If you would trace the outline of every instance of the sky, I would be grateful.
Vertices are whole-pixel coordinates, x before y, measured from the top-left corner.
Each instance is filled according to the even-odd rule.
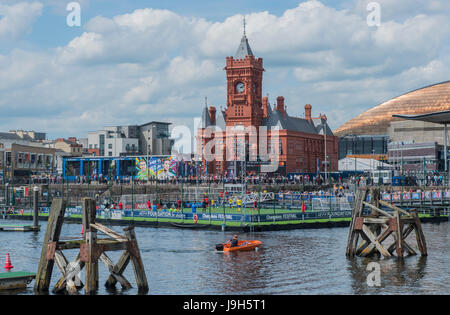
[[[263,95],[269,95],[269,102],[274,105],[277,96],[284,96],[289,115],[303,117],[305,104],[311,104],[314,117],[325,113],[332,129],[376,105],[412,90],[450,79],[450,0],[378,0],[381,23],[377,26],[367,22],[367,16],[374,12],[367,10],[368,0],[275,1],[249,0],[232,1],[214,0],[78,0],[81,10],[81,25],[70,27],[66,20],[70,12],[65,9],[70,0],[0,0],[0,132],[16,129],[46,132],[49,139],[73,136],[84,138],[89,131],[101,130],[104,126],[141,124],[151,121],[163,121],[192,128],[194,117],[200,116],[207,96],[209,105],[224,109],[226,100],[225,58],[235,54],[242,36],[244,15],[247,23],[246,31],[253,54],[264,59]]]

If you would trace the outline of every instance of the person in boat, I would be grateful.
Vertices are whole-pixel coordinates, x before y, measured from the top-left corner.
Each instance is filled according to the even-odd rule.
[[[238,235],[234,235],[232,239],[230,241],[230,247],[234,247],[238,246]]]

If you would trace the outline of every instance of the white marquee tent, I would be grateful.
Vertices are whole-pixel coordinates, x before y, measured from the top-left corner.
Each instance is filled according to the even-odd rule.
[[[389,169],[393,167],[391,165],[374,159],[352,158],[344,158],[338,161],[338,171],[355,171],[355,162],[356,164],[356,171],[371,171],[379,169]]]

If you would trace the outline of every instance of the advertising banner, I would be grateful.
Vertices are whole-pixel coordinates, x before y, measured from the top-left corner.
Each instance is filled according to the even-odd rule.
[[[175,156],[171,156],[167,157],[150,157],[148,161],[146,157],[136,157],[136,178],[141,180],[145,180],[149,179],[156,178],[161,180],[170,179],[177,176],[178,172],[178,162]]]

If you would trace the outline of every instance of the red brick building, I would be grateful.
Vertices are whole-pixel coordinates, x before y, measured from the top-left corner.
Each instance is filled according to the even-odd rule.
[[[202,156],[203,164],[209,173],[219,175],[225,173],[229,175],[239,175],[245,173],[254,173],[267,171],[262,165],[276,162],[277,166],[276,172],[281,174],[306,172],[313,173],[320,171],[337,171],[338,165],[338,138],[334,136],[327,123],[327,119],[324,114],[314,119],[311,115],[312,107],[308,103],[305,107],[305,118],[292,117],[287,113],[284,97],[279,96],[273,109],[267,97],[262,97],[263,59],[255,57],[244,34],[235,57],[226,57],[227,96],[226,109],[217,111],[215,107],[204,108],[202,115],[202,125],[197,131],[197,154]],[[272,152],[268,161],[266,152]]]

